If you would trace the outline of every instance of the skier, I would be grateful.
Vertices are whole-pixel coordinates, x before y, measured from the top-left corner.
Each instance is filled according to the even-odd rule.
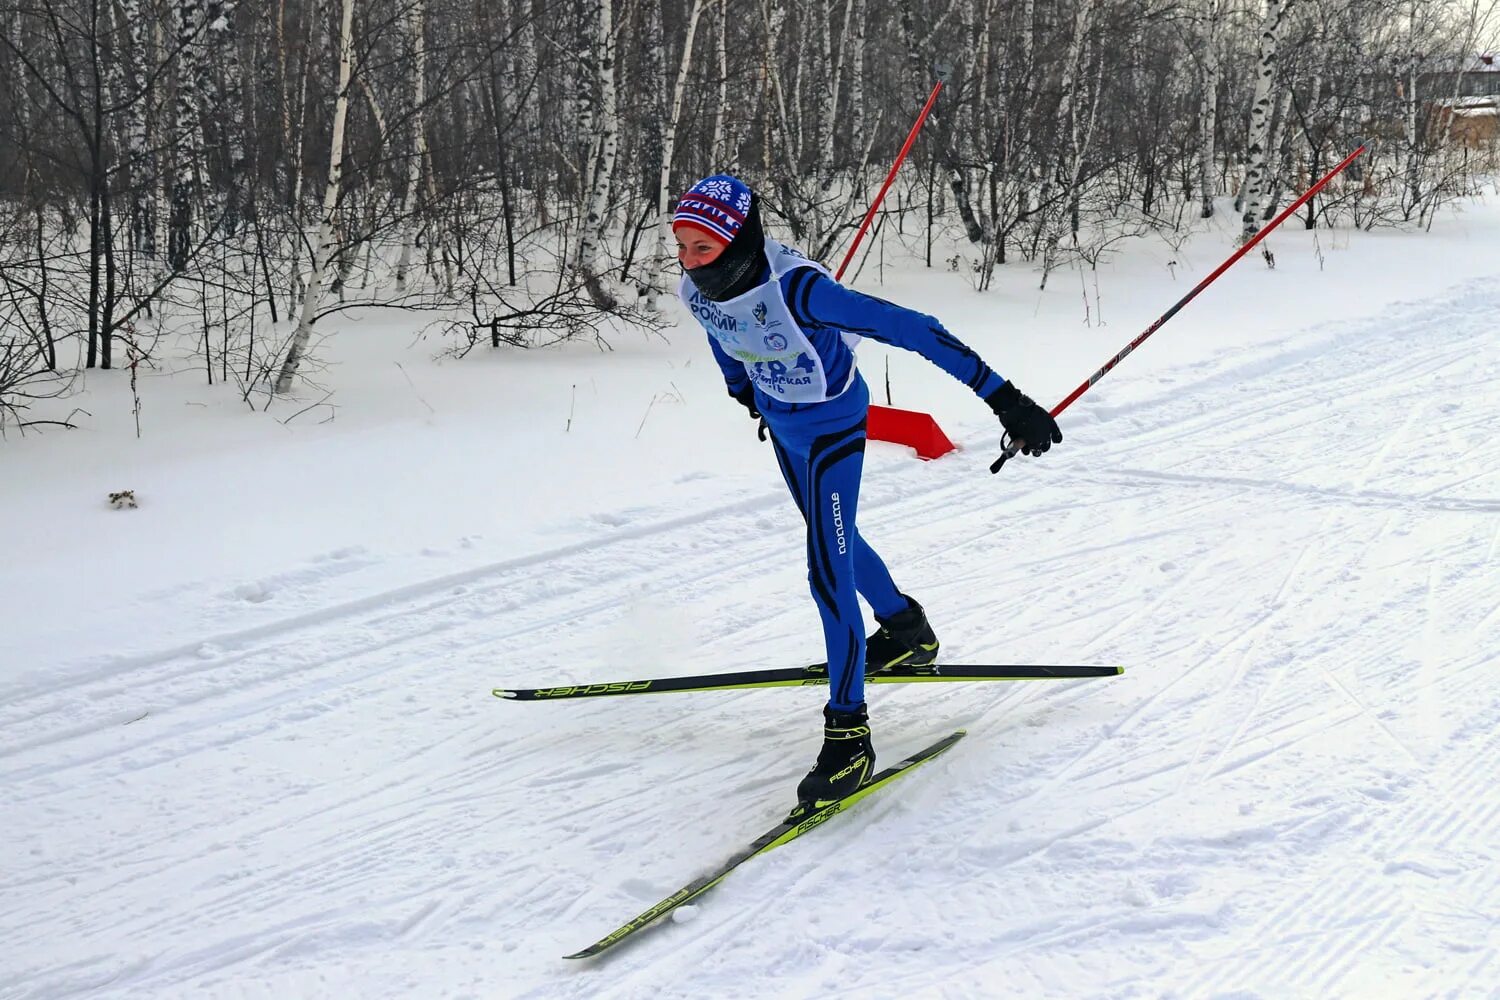
[[[730,394],[766,430],[787,485],[807,524],[806,550],[811,590],[823,624],[831,693],[824,711],[824,742],[813,769],[799,782],[795,815],[851,794],[874,775],[874,757],[863,687],[866,672],[934,662],[940,644],[920,604],[899,590],[884,562],[859,534],[856,524],[869,392],[857,369],[853,347],[864,337],[917,352],[962,382],[984,400],[1025,455],[1040,455],[1063,438],[1052,416],[1000,376],[934,318],[839,285],[825,267],[763,234],[758,196],[739,178],[721,173],[698,181],[679,200],[671,220],[684,273],[678,294],[704,328]],[[879,627],[866,640],[858,594],[870,604]]]

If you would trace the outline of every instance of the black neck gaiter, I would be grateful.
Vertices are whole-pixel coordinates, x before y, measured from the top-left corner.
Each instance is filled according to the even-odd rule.
[[[699,292],[711,300],[721,302],[738,297],[759,284],[765,263],[765,239],[759,212],[759,198],[752,195],[751,206],[744,223],[735,237],[713,262],[696,268],[684,268],[687,274]]]

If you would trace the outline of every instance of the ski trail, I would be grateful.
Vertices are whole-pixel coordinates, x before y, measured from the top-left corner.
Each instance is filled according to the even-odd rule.
[[[607,513],[595,539],[317,609],[85,670],[61,684],[12,690],[0,711],[0,805],[13,849],[0,857],[0,992],[22,996],[435,995],[437,980],[513,997],[932,995],[956,983],[1032,997],[1063,981],[1087,995],[1434,995],[1422,972],[1447,966],[1493,980],[1500,705],[1495,686],[1500,498],[1480,494],[1500,454],[1478,405],[1446,410],[1432,388],[1456,377],[1481,394],[1500,364],[1489,334],[1494,295],[1463,296],[1398,320],[1319,331],[1092,416],[1113,418],[1110,437],[1075,446],[1074,463],[1028,462],[1003,487],[972,463],[920,465],[872,453],[859,524],[925,605],[954,659],[1123,662],[1124,677],[1064,683],[882,686],[870,691],[877,751],[885,761],[959,724],[971,733],[956,751],[797,843],[747,865],[702,900],[695,922],[657,927],[604,964],[580,968],[557,959],[643,910],[777,821],[818,746],[820,688],[517,706],[488,696],[496,684],[588,680],[803,662],[820,651],[803,569],[745,539],[799,538],[800,522],[779,488],[702,509]],[[1442,450],[1410,447],[1418,422]]]

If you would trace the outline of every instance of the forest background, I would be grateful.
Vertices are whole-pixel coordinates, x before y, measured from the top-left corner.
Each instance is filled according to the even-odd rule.
[[[66,406],[37,411],[39,401],[71,399],[88,369],[155,370],[189,361],[209,383],[232,383],[250,408],[324,393],[313,334],[320,316],[359,305],[430,311],[450,350],[533,347],[588,336],[606,349],[623,324],[650,329],[668,324],[657,303],[675,279],[666,221],[674,194],[701,174],[738,172],[760,191],[773,228],[824,262],[842,255],[918,110],[937,81],[946,83],[907,165],[875,221],[926,247],[926,265],[965,270],[981,293],[1002,265],[1032,266],[1044,285],[1060,266],[1093,267],[1125,238],[1153,233],[1180,240],[1232,198],[1246,235],[1365,139],[1373,148],[1298,215],[1305,227],[1428,226],[1441,205],[1474,193],[1494,169],[1500,84],[1494,0],[937,0],[849,0],[801,4],[775,0],[498,0],[274,0],[261,4],[191,0],[0,0],[0,430],[68,422]],[[934,261],[933,248],[957,233],[967,252]]]

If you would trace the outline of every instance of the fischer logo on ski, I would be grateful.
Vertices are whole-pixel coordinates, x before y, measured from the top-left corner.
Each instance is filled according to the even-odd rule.
[[[648,680],[628,682],[617,682],[535,689],[531,696],[537,699],[594,696],[614,694],[640,693],[649,690],[654,682]]]

